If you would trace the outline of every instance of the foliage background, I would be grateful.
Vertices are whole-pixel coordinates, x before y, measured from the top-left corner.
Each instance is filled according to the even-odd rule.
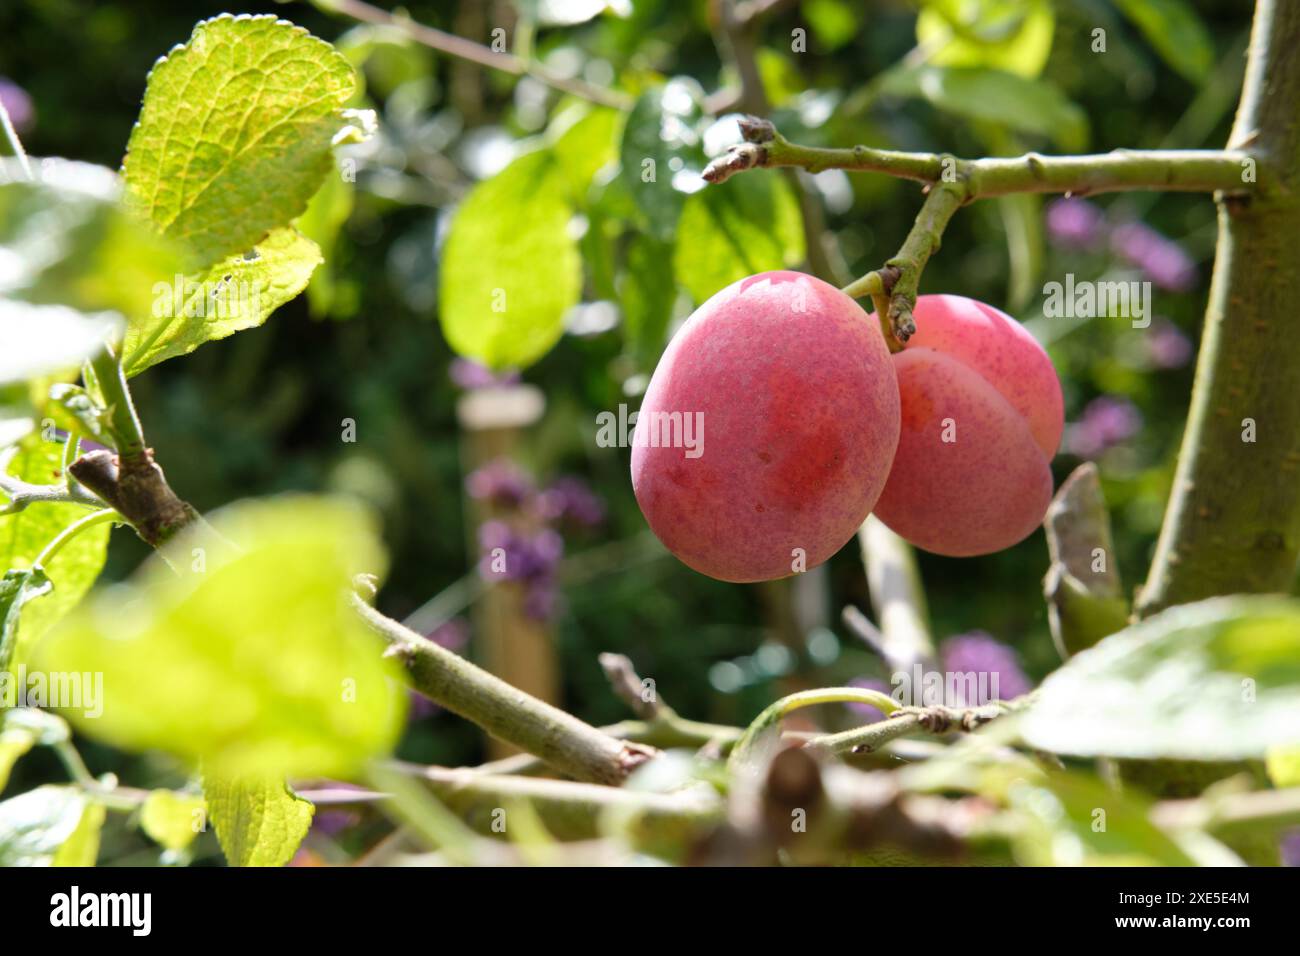
[[[386,47],[367,61],[368,97],[382,114],[382,139],[364,154],[353,210],[327,258],[336,287],[327,315],[305,295],[280,310],[267,324],[153,369],[132,383],[138,405],[171,484],[202,511],[238,498],[294,489],[340,491],[366,498],[383,514],[393,569],[381,597],[385,610],[400,618],[474,568],[448,347],[437,322],[438,237],[454,204],[508,146],[539,132],[557,98],[508,76],[466,67],[432,51]],[[555,627],[567,708],[598,724],[625,717],[595,662],[601,650],[626,652],[682,714],[743,724],[790,683],[836,684],[875,671],[874,657],[838,623],[840,606],[867,603],[859,556],[851,545],[830,562],[825,578],[816,655],[784,652],[758,588],[714,583],[663,555],[611,563],[602,575],[565,589]],[[1192,361],[1151,363],[1153,330],[1135,330],[1120,317],[1068,328],[1040,318],[1043,281],[1094,277],[1119,267],[1105,243],[1088,251],[1054,245],[1044,223],[1044,204],[1032,198],[1017,211],[986,202],[957,216],[924,276],[922,291],[953,291],[1005,307],[1044,335],[1066,386],[1067,420],[1076,424],[1099,395],[1121,399],[1127,416],[1099,454],[1125,585],[1134,587],[1147,566],[1168,489],[1191,384]],[[36,114],[23,139],[34,156],[60,155],[117,167],[152,63],[202,19],[224,11],[277,13],[336,43],[355,26],[304,4],[187,2],[106,4],[84,0],[33,0],[0,8],[0,72],[28,92]],[[978,154],[1060,146],[999,124],[960,118],[918,100],[878,97],[861,109],[867,82],[914,50],[917,3],[811,1],[785,4],[761,26],[762,59],[774,106],[815,119],[803,140]],[[1174,71],[1111,2],[1054,2],[1055,34],[1042,76],[1082,109],[1089,133],[1078,149],[1219,146],[1226,136],[1238,90],[1250,9],[1246,0],[1196,0],[1213,52],[1196,80]],[[620,329],[568,336],[524,376],[547,394],[547,415],[528,440],[526,464],[542,478],[568,472],[586,477],[609,507],[602,530],[568,542],[569,554],[644,535],[645,526],[630,491],[627,450],[595,447],[595,414],[627,400],[623,383],[649,366],[630,357]],[[1032,678],[1055,664],[1039,582],[1048,561],[1041,532],[1007,553],[960,561],[921,555],[936,639],[979,628],[1014,646]],[[723,80],[704,1],[636,0],[627,18],[604,15],[581,25],[539,30],[537,56],[585,58],[588,71],[642,84],[655,74],[693,77],[709,92]],[[824,178],[831,227],[854,275],[875,267],[895,252],[920,203],[917,189],[886,177]],[[1197,268],[1186,289],[1157,293],[1155,310],[1195,346],[1213,250],[1215,210],[1206,197],[1168,194],[1100,200],[1112,221],[1142,220],[1178,242]],[[473,727],[443,713],[415,720],[402,755],[428,762],[459,764],[481,759],[481,741]],[[517,13],[509,3],[411,2],[414,19],[457,33],[469,24],[512,27]],[[154,785],[175,777],[175,768],[85,745],[92,771],[114,770],[131,783]],[[145,557],[145,547],[128,532],[113,535],[106,580],[123,578]],[[58,775],[51,759],[34,754],[13,774],[9,796]],[[1108,53],[1089,53],[1090,31],[1099,23],[1107,29]],[[790,30],[810,30],[808,54],[790,53]],[[1057,482],[1080,460],[1066,449],[1054,463]],[[355,445],[338,440],[345,417],[359,423]]]

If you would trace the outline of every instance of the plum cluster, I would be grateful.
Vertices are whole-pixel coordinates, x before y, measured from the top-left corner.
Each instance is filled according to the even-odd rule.
[[[1000,550],[1023,540],[1041,523],[1052,494],[1050,463],[1062,438],[1063,406],[1060,382],[1046,353],[1020,324],[993,307],[954,294],[921,296],[913,309],[918,330],[904,350],[891,356],[876,320],[840,290],[806,274],[778,270],[749,277],[718,292],[692,315],[669,344],[648,386],[633,439],[631,479],[638,502],[654,534],[688,566],[723,581],[748,582],[791,576],[826,560],[845,544],[872,511],[895,532],[925,551],[968,557]],[[702,415],[704,451],[696,457],[648,437],[642,423],[673,412]]]

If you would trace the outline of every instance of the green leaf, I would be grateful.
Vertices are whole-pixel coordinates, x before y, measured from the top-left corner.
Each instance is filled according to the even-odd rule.
[[[624,116],[616,110],[595,107],[574,121],[555,137],[552,153],[568,185],[570,197],[575,206],[581,207],[586,204],[589,187],[597,173],[617,160]]]
[[[519,157],[497,175],[475,187],[457,210],[444,246],[440,266],[440,321],[449,344],[459,353],[495,368],[527,366],[542,356],[562,337],[564,313],[580,300],[582,271],[577,243],[569,231],[573,210],[565,199],[564,179],[549,151],[539,150]]]
[[[92,865],[98,850],[98,833],[104,817],[104,808],[76,787],[44,785],[0,803],[0,867],[67,865]]]
[[[667,342],[667,331],[672,315],[676,289],[671,272],[673,265],[673,246],[663,243],[644,233],[633,235],[627,247],[625,269],[619,287],[619,301],[623,312],[625,332],[629,349],[644,367],[652,369]]]
[[[103,567],[110,531],[108,523],[88,528],[69,541],[43,569],[53,589],[37,601],[27,593],[9,666],[14,669],[25,663],[36,641],[79,602],[93,584]],[[87,508],[80,505],[56,503],[34,503],[17,513],[0,517],[0,567],[25,571],[50,541],[67,527],[88,514]],[[47,484],[61,479],[63,443],[44,441],[34,435],[25,440],[8,466],[8,473],[29,482]]]
[[[639,97],[627,119],[620,148],[621,169],[620,179],[653,236],[664,243],[673,239],[687,194],[705,185],[700,175],[705,164],[700,133],[701,111],[692,86],[683,80],[674,80],[663,87],[651,89]]]
[[[120,316],[108,312],[91,315],[61,305],[36,305],[21,301],[0,299],[0,385],[25,381],[53,373],[74,369],[101,349],[105,339],[121,328]]]
[[[1269,778],[1276,788],[1300,787],[1300,745],[1285,747],[1278,747],[1270,749],[1266,756],[1266,770]]]
[[[222,16],[197,23],[189,42],[172,50],[151,70],[139,119],[132,132],[123,166],[127,205],[154,223],[164,235],[187,244],[205,265],[252,249],[268,233],[301,215],[333,165],[331,144],[356,135],[355,117],[343,109],[356,91],[355,71],[344,56],[303,29],[273,16]]]
[[[0,581],[0,680],[4,677],[16,650],[20,618],[23,606],[29,601],[49,593],[53,587],[43,569],[34,568],[25,570],[9,570]],[[0,694],[0,707],[7,703]]]
[[[854,4],[845,3],[840,0],[804,0],[801,6],[801,14],[807,21],[818,43],[828,52],[832,52],[853,40],[859,33],[860,13]]]
[[[1048,0],[929,0],[918,16],[916,27],[918,44],[936,51],[928,58],[931,64],[942,67],[986,67],[1005,71],[1029,78],[1040,76],[1050,52],[1054,29],[1054,13]]]
[[[1165,62],[1191,82],[1200,82],[1205,80],[1213,66],[1214,58],[1213,42],[1208,30],[1193,7],[1184,0],[1114,0],[1119,9],[1141,32]]]
[[[141,809],[140,825],[148,836],[168,850],[179,851],[189,846],[203,829],[206,821],[206,803],[201,795],[161,789],[150,791]]]
[[[776,176],[737,177],[689,197],[682,215],[673,257],[674,272],[698,304],[731,283],[756,273],[796,265],[805,255],[798,203],[786,181]]]
[[[1087,115],[1057,88],[1043,80],[1031,80],[1014,74],[992,69],[924,66],[919,68],[896,68],[881,79],[881,92],[887,95],[922,98],[944,111],[975,120],[996,123],[1017,131],[1046,137],[1055,141],[1063,151],[1074,152],[1085,148],[1088,136]]]
[[[246,777],[236,779],[205,774],[204,789],[208,810],[220,844],[230,864],[234,866],[279,867],[290,861],[310,828],[314,805],[294,795],[281,778]]]
[[[1045,680],[1034,704],[1024,716],[1023,735],[1032,746],[1055,753],[1142,759],[1230,760],[1261,757],[1272,747],[1300,743],[1300,602],[1270,597],[1223,597],[1173,608],[1111,636],[1075,656]]]
[[[307,290],[312,315],[319,318],[332,314],[337,300],[338,282],[332,260],[338,237],[352,212],[354,201],[354,185],[342,177],[331,175],[326,178],[320,189],[309,203],[306,211],[295,223],[297,230],[318,246],[322,264],[312,273]]]
[[[7,265],[0,273],[0,296],[45,305],[61,305],[89,313],[113,312],[126,316],[148,314],[154,284],[183,270],[181,256],[173,245],[157,235],[149,224],[129,215],[119,204],[121,189],[117,174],[102,166],[47,158],[38,165],[38,181],[7,181],[14,168],[0,162],[0,209],[0,257]],[[8,357],[8,349],[0,348],[0,355]]]
[[[30,728],[19,726],[9,726],[6,713],[0,713],[0,793],[7,785],[12,768],[18,759],[30,750],[36,744],[36,736]]]
[[[283,776],[347,776],[372,756],[389,752],[402,728],[406,697],[398,690],[395,666],[346,600],[354,574],[382,571],[383,559],[372,517],[345,501],[303,496],[237,503],[210,516],[213,531],[201,526],[172,540],[165,554],[151,557],[130,582],[96,594],[41,644],[37,660],[48,669],[103,673],[103,713],[96,720],[69,714],[84,734],[130,750],[161,749],[191,762],[203,761],[215,774],[279,774]]]
[[[201,273],[157,286],[152,311],[129,324],[122,348],[123,363],[128,375],[132,376],[164,360],[191,352],[205,342],[220,339],[245,329],[261,325],[277,308],[296,297],[307,285],[316,266],[323,260],[316,244],[291,227],[275,228],[248,253],[231,256]]]

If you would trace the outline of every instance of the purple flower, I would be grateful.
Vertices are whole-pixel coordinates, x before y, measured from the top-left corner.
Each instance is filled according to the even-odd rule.
[[[480,573],[487,579],[534,581],[550,578],[563,556],[564,550],[563,538],[552,529],[544,529],[530,534],[517,531],[504,521],[489,521],[481,525],[479,531],[479,542],[481,550]]]
[[[1142,425],[1142,417],[1135,405],[1126,399],[1102,396],[1089,403],[1077,422],[1068,426],[1065,444],[1070,452],[1082,458],[1092,458],[1109,448],[1125,441],[1137,433]]]
[[[1138,222],[1130,222],[1116,227],[1111,233],[1111,246],[1114,252],[1138,268],[1156,285],[1172,291],[1186,291],[1195,284],[1197,277],[1195,264],[1179,245],[1145,224]]]
[[[471,360],[457,357],[450,363],[449,375],[453,384],[463,389],[475,389],[514,384],[520,380],[520,374],[516,369],[502,372],[494,372],[481,364]]]
[[[582,527],[591,528],[600,525],[605,517],[604,503],[581,478],[574,476],[564,476],[554,482],[539,495],[537,505],[540,516],[545,520],[553,522],[565,522]]]
[[[5,77],[0,76],[0,102],[9,114],[16,131],[21,134],[29,129],[34,119],[34,111],[31,98],[24,89]]]
[[[529,582],[525,591],[523,603],[523,610],[525,615],[537,621],[545,621],[551,619],[557,612],[560,598],[553,583],[548,580]]]
[[[1190,360],[1193,350],[1191,340],[1173,323],[1164,319],[1157,319],[1147,334],[1146,342],[1149,360],[1154,367],[1165,369],[1182,368]]]
[[[880,709],[869,704],[857,702],[850,702],[846,705],[856,715],[862,718],[863,723],[873,723],[883,719],[886,715]],[[892,689],[882,680],[875,678],[859,677],[848,680],[848,686],[880,691],[888,696]]]
[[[1020,667],[1014,650],[982,630],[954,636],[943,642],[938,651],[945,676],[945,687],[952,685],[959,699],[947,701],[950,706],[971,706],[985,703],[993,699],[1008,700],[1026,693],[1032,687],[1030,682]],[[988,700],[967,700],[966,682],[950,679],[952,675],[976,675],[977,694],[981,696],[987,693]]]
[[[1046,210],[1046,223],[1049,235],[1053,242],[1065,246],[1080,248],[1095,246],[1104,228],[1104,217],[1099,207],[1089,201],[1078,198],[1064,198],[1053,201]]]
[[[502,458],[491,462],[470,473],[465,480],[467,492],[471,497],[496,507],[517,508],[533,494],[534,484],[530,476],[510,460]]]
[[[1279,847],[1282,865],[1290,867],[1300,867],[1300,828],[1295,828],[1284,832]]]

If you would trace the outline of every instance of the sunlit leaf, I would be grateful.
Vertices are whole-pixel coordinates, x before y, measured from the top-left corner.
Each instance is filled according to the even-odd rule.
[[[282,778],[260,776],[231,778],[205,772],[204,789],[209,815],[224,853],[232,866],[273,867],[283,866],[290,861],[310,827],[314,808],[311,803],[294,795]]]
[[[38,647],[37,659],[46,669],[103,673],[103,714],[96,719],[67,714],[83,733],[129,750],[162,749],[193,763],[200,760],[216,774],[276,773],[289,776],[347,776],[370,757],[389,752],[402,726],[406,697],[397,690],[395,667],[346,601],[346,592],[355,573],[382,571],[383,561],[372,520],[355,506],[330,499],[291,497],[233,505],[211,516],[212,532],[201,526],[170,541],[166,555],[151,557],[128,583],[94,594]]]
[[[354,134],[357,119],[343,110],[357,88],[353,69],[345,57],[303,29],[271,16],[221,16],[198,23],[188,43],[173,49],[151,71],[139,120],[132,132],[123,166],[127,203],[169,237],[187,244],[206,265],[252,249],[266,234],[300,216],[332,167],[331,144]]]
[[[36,305],[21,301],[0,299],[0,385],[24,381],[44,375],[74,369],[101,349],[107,336],[115,334],[122,324],[117,313],[86,314],[68,307],[56,305]]]
[[[1037,701],[1025,715],[1022,731],[1030,745],[1052,752],[1084,756],[1228,760],[1263,756],[1272,747],[1300,743],[1300,603],[1273,597],[1229,597],[1175,607],[1109,637],[1073,657],[1042,684]]]
[[[201,830],[206,817],[206,803],[201,795],[184,793],[168,790],[152,790],[141,807],[140,824],[146,834],[166,849],[176,851],[183,850],[193,842]]]
[[[439,297],[441,325],[448,342],[459,353],[495,368],[527,366],[545,354],[562,336],[564,313],[580,300],[582,270],[577,244],[569,229],[573,211],[565,198],[564,178],[549,151],[538,150],[519,157],[497,175],[475,187],[456,212],[442,254]]]
[[[70,786],[45,785],[26,792],[0,803],[0,867],[67,865],[74,866],[93,864],[98,848],[98,833],[104,817],[104,808],[78,788]]]
[[[1049,0],[928,0],[918,15],[916,28],[918,43],[933,52],[929,58],[931,64],[944,67],[989,67],[1033,78],[1041,73],[1050,53],[1054,29],[1054,14]]]

